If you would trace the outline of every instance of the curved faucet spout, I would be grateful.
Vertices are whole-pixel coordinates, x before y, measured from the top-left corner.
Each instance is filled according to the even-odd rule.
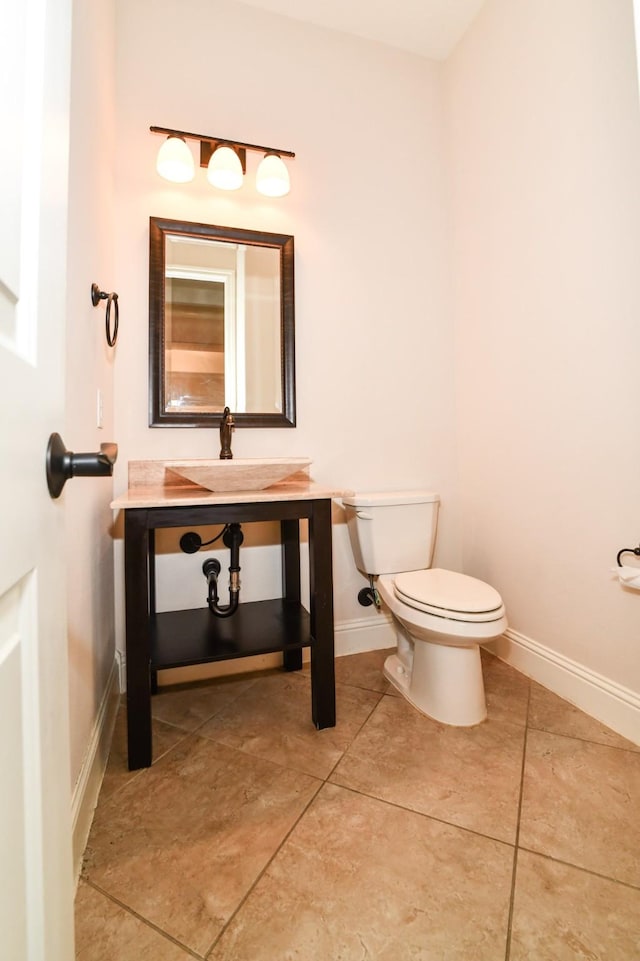
[[[234,428],[234,419],[229,407],[227,405],[224,409],[220,425],[220,442],[221,446],[219,459],[232,459],[233,455],[231,449],[232,432]]]

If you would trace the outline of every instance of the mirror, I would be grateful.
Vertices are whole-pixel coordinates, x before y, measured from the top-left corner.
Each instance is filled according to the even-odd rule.
[[[295,427],[294,286],[294,243],[293,236],[150,218],[149,309],[149,376],[150,426],[217,427],[225,405],[232,411],[236,425],[252,427]]]

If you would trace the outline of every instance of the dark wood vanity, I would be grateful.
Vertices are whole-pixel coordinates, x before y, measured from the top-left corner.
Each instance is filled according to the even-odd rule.
[[[130,462],[130,489],[110,505],[124,514],[127,701],[128,721],[128,758],[130,770],[149,766],[152,762],[151,699],[158,670],[281,651],[285,671],[301,669],[303,647],[311,648],[311,718],[317,729],[335,726],[335,699],[331,498],[342,493],[318,487],[303,474],[259,492],[215,494],[194,485],[158,483],[158,475],[150,485],[145,475],[140,483],[131,464],[152,462]],[[283,571],[283,597],[263,601],[242,603],[232,618],[216,618],[207,608],[156,613],[155,566],[155,531],[163,528],[192,527],[221,524],[273,521],[280,521]],[[310,603],[309,613],[301,605],[300,546],[300,520],[308,520]]]

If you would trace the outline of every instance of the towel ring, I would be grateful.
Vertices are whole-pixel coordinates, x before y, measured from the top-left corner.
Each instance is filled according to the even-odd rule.
[[[100,290],[99,286],[94,283],[91,286],[91,299],[93,306],[97,306],[101,300],[107,300],[106,314],[105,319],[105,328],[107,344],[111,347],[115,346],[118,334],[119,318],[118,294],[114,292],[108,293]],[[114,315],[113,328],[111,324],[111,312],[112,304],[114,307]]]
[[[621,567],[622,565],[621,560],[621,556],[626,553],[631,553],[637,556],[640,556],[640,546],[634,548],[626,549],[622,549],[618,552],[616,560],[617,560],[617,565]]]

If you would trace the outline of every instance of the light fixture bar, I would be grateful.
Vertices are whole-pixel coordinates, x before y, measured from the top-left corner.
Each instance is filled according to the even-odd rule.
[[[271,153],[291,158],[295,157],[295,153],[291,151],[241,142],[209,135],[205,135],[156,126],[150,126],[150,132],[199,141],[201,146],[200,166],[207,166],[213,148],[207,152],[201,148],[206,144],[221,146],[229,146],[235,148],[239,151],[254,151],[264,154]],[[207,160],[203,162],[203,157],[206,153]]]

